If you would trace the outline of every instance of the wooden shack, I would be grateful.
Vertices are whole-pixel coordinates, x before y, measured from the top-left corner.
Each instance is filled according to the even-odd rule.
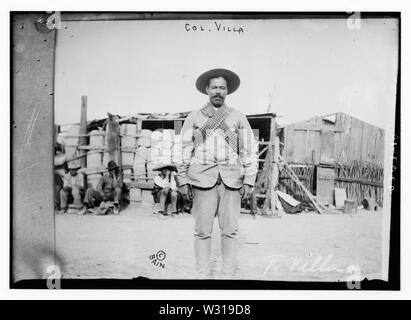
[[[313,117],[309,120],[287,125],[279,129],[279,136],[283,147],[282,152],[283,157],[290,163],[335,164],[335,162],[345,163],[349,163],[356,160],[372,163],[378,165],[383,166],[384,162],[384,130],[344,113],[341,112],[329,115]]]
[[[303,173],[299,176],[311,191],[315,194],[318,201],[324,204],[333,204],[333,192],[336,187],[347,189],[347,197],[357,200],[359,205],[366,197],[373,197],[382,207],[383,199],[384,138],[385,140],[384,130],[347,114],[341,112],[323,116],[315,116],[306,121],[295,123],[279,128],[278,133],[280,139],[281,153],[287,162],[293,164],[295,171]],[[280,180],[287,191],[291,190],[291,183],[286,176],[281,176]],[[299,194],[299,199],[303,200],[304,195]]]

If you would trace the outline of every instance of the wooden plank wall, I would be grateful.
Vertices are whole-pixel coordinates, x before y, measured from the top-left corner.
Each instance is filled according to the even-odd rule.
[[[345,128],[345,133],[340,136],[341,143],[338,152],[343,155],[336,158],[336,159],[343,163],[347,163],[356,160],[366,161],[383,166],[384,164],[384,130],[343,113],[339,113],[337,116],[337,123]]]
[[[316,117],[315,117],[307,121],[297,123],[284,127],[284,143],[283,156],[288,162],[299,163],[313,163],[318,164],[320,160],[320,154],[321,144],[320,133],[319,131],[297,130],[300,125],[314,126],[320,123]]]
[[[362,121],[344,113],[338,113],[336,116],[336,126],[343,128],[344,132],[336,132],[333,134],[317,131],[313,131],[295,130],[299,127],[303,126],[318,126],[322,125],[322,117],[314,117],[307,121],[289,125],[283,128],[284,144],[283,155],[286,161],[294,163],[312,163],[313,159],[315,164],[319,164],[321,156],[321,150],[326,150],[327,156],[332,154],[334,159],[342,163],[348,163],[354,160],[368,161],[383,166],[384,162],[384,130]]]

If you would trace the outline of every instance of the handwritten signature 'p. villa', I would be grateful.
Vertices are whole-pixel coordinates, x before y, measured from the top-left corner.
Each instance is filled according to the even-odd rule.
[[[244,33],[244,29],[242,27],[225,25],[221,23],[215,21],[212,25],[208,27],[203,25],[196,25],[188,23],[185,23],[185,29],[187,32],[191,31],[210,32],[214,31],[223,32],[230,32],[237,33],[239,34]]]

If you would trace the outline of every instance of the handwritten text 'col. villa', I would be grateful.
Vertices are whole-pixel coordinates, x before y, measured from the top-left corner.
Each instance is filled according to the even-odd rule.
[[[239,34],[244,33],[244,29],[242,27],[225,24],[215,21],[213,23],[207,24],[200,24],[186,23],[185,22],[184,27],[187,32],[226,32],[235,33]]]

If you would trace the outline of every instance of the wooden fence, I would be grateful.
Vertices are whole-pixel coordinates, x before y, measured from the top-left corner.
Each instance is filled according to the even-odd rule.
[[[359,206],[365,197],[370,197],[374,198],[379,206],[383,206],[383,188],[384,172],[383,167],[369,162],[357,160],[346,164],[337,164],[335,167],[335,179],[334,184],[335,188],[342,188],[346,189],[348,198],[357,200]],[[308,190],[315,194],[317,189],[315,165],[308,163],[303,164],[294,164],[290,166],[298,177],[304,184]],[[306,195],[286,173],[282,169],[280,176],[279,190],[289,194],[299,201],[309,203],[309,200]]]
[[[359,205],[365,197],[371,197],[375,199],[377,204],[381,206],[383,205],[383,190],[384,172],[383,167],[369,162],[357,161],[336,166],[336,187],[346,189],[348,198],[356,199]]]

